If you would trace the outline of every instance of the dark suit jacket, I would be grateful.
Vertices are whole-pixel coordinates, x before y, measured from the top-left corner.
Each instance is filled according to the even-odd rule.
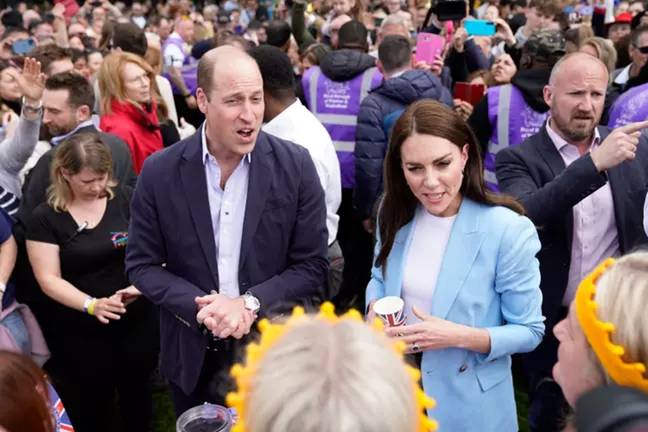
[[[188,394],[194,389],[199,378],[207,342],[196,321],[197,308],[194,299],[218,288],[218,267],[209,207],[203,159],[200,128],[194,135],[148,158],[140,175],[133,199],[126,264],[129,279],[152,301],[161,307],[161,372]],[[239,286],[242,294],[249,291],[261,301],[261,315],[279,309],[283,311],[299,300],[305,300],[321,294],[328,268],[326,216],[324,194],[311,158],[304,148],[261,132],[251,156],[248,191],[239,263]]]
[[[20,209],[18,214],[18,218],[24,221],[23,217],[28,217],[37,206],[46,201],[46,193],[47,189],[51,183],[50,178],[50,168],[56,147],[53,147],[42,156],[34,167],[29,172],[25,180],[23,188]],[[105,144],[110,148],[113,160],[113,178],[117,180],[120,184],[135,188],[136,178],[129,149],[122,139],[112,134],[100,132],[93,126],[88,126],[80,129],[74,133],[98,133]]]
[[[635,159],[621,164],[603,173],[597,171],[589,153],[583,156],[567,168],[544,126],[540,132],[524,141],[521,145],[503,150],[498,153],[496,160],[496,173],[501,192],[509,194],[521,201],[531,219],[537,227],[542,246],[538,255],[541,273],[541,289],[543,293],[543,313],[547,319],[545,339],[553,337],[552,328],[560,318],[559,313],[567,283],[570,264],[573,229],[572,208],[583,199],[604,185],[609,180],[612,191],[620,252],[626,253],[648,242],[642,228],[643,212],[643,203],[648,187],[648,142],[642,139],[638,147]],[[536,359],[545,368],[551,368],[556,360],[554,351]],[[602,141],[610,132],[608,128],[598,126]]]

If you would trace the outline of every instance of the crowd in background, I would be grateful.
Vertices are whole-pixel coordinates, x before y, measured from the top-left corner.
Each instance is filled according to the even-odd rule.
[[[386,295],[403,298],[403,321],[385,331],[389,339],[404,341],[407,362],[420,370],[422,389],[438,403],[426,412],[448,431],[518,431],[513,379],[529,391],[529,430],[543,432],[575,429],[568,414],[583,393],[608,382],[648,391],[643,371],[648,363],[648,334],[638,307],[646,302],[648,262],[640,250],[648,245],[648,7],[643,0],[478,0],[472,3],[422,0],[367,0],[84,1],[26,2],[13,0],[0,13],[0,348],[29,355],[38,366],[0,352],[0,397],[3,401],[20,386],[34,387],[36,396],[21,392],[14,405],[0,408],[0,430],[151,431],[154,380],[168,386],[177,416],[205,401],[224,404],[234,384],[228,373],[254,335],[258,318],[284,316],[295,304],[311,309],[327,299],[343,310],[355,308],[373,320],[373,305]],[[246,423],[255,431],[378,430],[372,421],[363,423],[361,409],[347,411],[326,430],[283,410],[292,403],[288,397]],[[361,354],[336,354],[336,344],[354,344],[332,330],[311,329],[312,357],[328,356],[319,392],[353,373],[325,373]],[[613,323],[611,341],[626,350],[612,359],[594,328],[597,320]],[[355,387],[329,392],[340,403],[352,403],[352,392],[376,388],[359,380]],[[292,397],[316,378],[284,371],[294,382]],[[373,413],[389,412],[390,398],[377,399]],[[583,312],[594,297],[600,308],[593,318]],[[414,426],[384,419],[385,431]],[[473,25],[487,21],[493,31],[476,33]],[[295,371],[306,370],[306,359],[295,356]],[[381,375],[379,367],[367,361],[364,372]],[[42,430],[21,421],[46,423]],[[52,400],[44,412],[39,400]],[[369,345],[388,343],[382,336]],[[329,405],[319,415],[333,415]],[[20,376],[19,386],[6,377]]]

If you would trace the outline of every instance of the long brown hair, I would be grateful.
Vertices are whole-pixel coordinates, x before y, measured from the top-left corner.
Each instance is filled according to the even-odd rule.
[[[10,431],[31,432],[54,432],[54,421],[48,405],[48,387],[44,374],[30,358],[14,353],[6,351],[0,351],[0,401],[0,426]]]
[[[511,197],[493,194],[487,190],[484,181],[482,159],[476,137],[466,122],[456,113],[441,103],[429,99],[414,103],[404,112],[394,125],[384,164],[384,197],[379,210],[379,218],[381,246],[375,265],[382,267],[384,273],[386,266],[387,258],[391,250],[397,231],[410,221],[414,216],[418,201],[407,184],[403,171],[401,157],[401,147],[404,141],[414,133],[431,135],[449,140],[461,150],[464,145],[468,145],[468,159],[465,167],[463,180],[459,192],[463,196],[476,202],[494,206],[499,205],[504,206],[520,214],[524,214],[524,208]]]

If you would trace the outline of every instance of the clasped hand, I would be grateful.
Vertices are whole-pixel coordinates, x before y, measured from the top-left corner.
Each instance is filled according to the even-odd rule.
[[[253,323],[256,318],[255,314],[245,308],[244,301],[242,297],[234,298],[230,298],[218,293],[200,297],[196,297],[195,301],[198,307],[197,321],[211,331],[214,336],[223,339],[231,336],[237,339],[240,339],[248,334]]]

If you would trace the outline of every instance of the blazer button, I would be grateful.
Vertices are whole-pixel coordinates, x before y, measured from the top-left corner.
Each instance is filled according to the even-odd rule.
[[[467,364],[462,364],[459,369],[459,373],[461,373],[465,372],[468,368]]]

